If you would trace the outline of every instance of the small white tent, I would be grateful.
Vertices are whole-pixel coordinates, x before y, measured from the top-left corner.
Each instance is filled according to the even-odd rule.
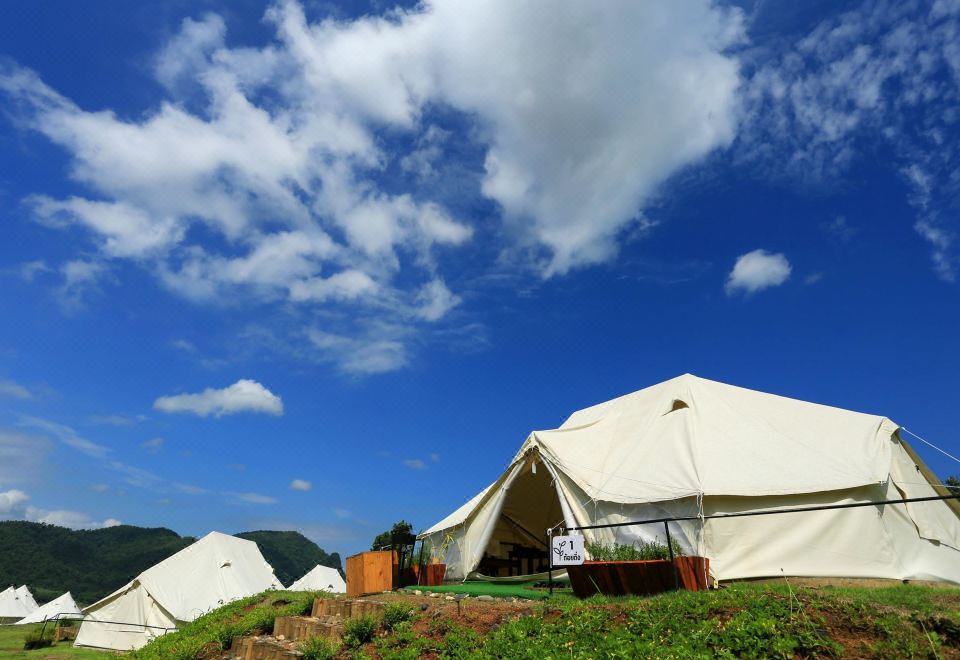
[[[948,494],[901,436],[899,427],[889,419],[776,396],[685,375],[574,413],[559,429],[531,433],[503,474],[490,486],[420,536],[429,545],[444,552],[448,578],[461,579],[479,567],[504,568],[516,546],[542,547],[545,530],[559,524],[569,527],[692,516],[695,520],[670,523],[670,532],[690,552],[709,557],[711,573],[718,580],[782,575],[943,580],[960,583],[960,508],[954,500],[717,519],[695,517],[813,506],[942,496]],[[584,530],[587,541],[631,543],[663,536],[663,524]]]
[[[17,621],[27,615],[36,610],[38,606],[28,588],[25,585],[18,588],[10,587],[0,593],[0,623],[9,623]]]
[[[145,571],[125,586],[84,610],[86,617],[78,634],[75,645],[118,650],[130,650],[142,647],[154,638],[229,602],[270,589],[282,588],[255,542],[216,532],[212,532],[198,541]]]
[[[293,583],[288,589],[291,591],[325,591],[333,593],[346,593],[346,585],[341,575],[336,569],[325,566],[317,565],[302,577]]]
[[[70,592],[67,592],[56,599],[45,604],[17,622],[18,625],[37,623],[41,623],[47,620],[56,620],[62,618],[81,618],[82,614],[75,602]]]

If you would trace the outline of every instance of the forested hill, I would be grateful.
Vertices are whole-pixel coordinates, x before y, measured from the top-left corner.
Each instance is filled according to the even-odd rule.
[[[82,605],[90,604],[121,587],[141,572],[194,542],[194,537],[182,537],[166,528],[143,528],[126,525],[94,530],[74,530],[51,525],[19,521],[0,521],[0,590],[12,585],[27,584],[41,603],[57,597],[65,591],[71,591],[76,601]],[[277,577],[286,586],[319,563],[341,569],[339,554],[328,554],[297,532],[249,532],[237,535],[257,542],[265,558],[274,566]]]
[[[236,534],[237,537],[255,541],[274,569],[276,576],[284,586],[289,586],[318,564],[334,568],[343,573],[340,555],[335,552],[329,554],[298,532],[290,531],[252,531]]]

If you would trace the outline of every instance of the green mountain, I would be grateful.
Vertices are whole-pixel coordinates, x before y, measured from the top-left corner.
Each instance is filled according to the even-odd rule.
[[[298,532],[288,531],[253,531],[236,534],[236,536],[256,542],[264,555],[273,567],[276,575],[284,586],[288,586],[318,564],[334,568],[343,573],[340,555],[335,552],[329,554]]]
[[[0,525],[0,591],[11,585],[27,584],[40,603],[50,600],[69,590],[80,605],[90,604],[124,585],[141,572],[194,542],[194,537],[182,537],[166,528],[143,528],[126,525],[94,530],[73,530],[52,525],[20,521],[2,521]],[[327,553],[297,532],[258,532],[243,533],[236,536],[255,541],[283,584],[288,585],[319,563],[341,569],[339,555]]]

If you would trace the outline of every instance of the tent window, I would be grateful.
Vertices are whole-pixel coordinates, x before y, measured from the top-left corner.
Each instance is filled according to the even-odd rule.
[[[678,410],[683,409],[689,408],[688,404],[682,400],[678,399],[674,399],[672,403],[670,410],[666,413],[674,412]]]

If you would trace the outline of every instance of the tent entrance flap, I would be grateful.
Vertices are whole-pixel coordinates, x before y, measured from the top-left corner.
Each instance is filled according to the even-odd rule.
[[[548,569],[548,551],[546,543],[546,529],[564,522],[564,513],[549,471],[541,469],[534,473],[530,465],[525,465],[521,472],[515,476],[505,494],[500,512],[493,522],[493,531],[483,551],[476,570],[487,576],[498,577],[535,574]]]

